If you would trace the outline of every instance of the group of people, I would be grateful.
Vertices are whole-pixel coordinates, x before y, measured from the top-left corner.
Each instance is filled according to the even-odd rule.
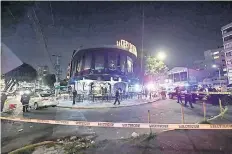
[[[115,99],[114,106],[118,101],[118,105],[120,105],[120,89],[119,87],[116,91],[115,95]],[[74,89],[72,93],[73,95],[73,105],[75,105],[77,95],[77,91]]]
[[[189,103],[190,107],[193,108],[194,108],[192,104],[194,101],[195,103],[195,95],[191,93],[191,92],[188,88],[187,93],[184,94],[185,98],[185,102],[184,106],[187,107],[187,103]],[[177,103],[182,103],[182,96],[181,91],[179,87],[176,88],[177,99]]]
[[[20,102],[22,103],[23,107],[23,112],[29,112],[28,108],[29,108],[30,95],[29,95],[25,93],[21,96]],[[7,99],[8,98],[6,93],[4,91],[1,95],[1,113],[3,111],[5,103]]]

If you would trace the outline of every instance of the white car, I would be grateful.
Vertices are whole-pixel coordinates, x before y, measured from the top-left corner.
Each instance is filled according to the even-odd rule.
[[[29,102],[29,106],[32,107],[37,110],[44,107],[56,107],[58,103],[58,99],[57,101],[56,97],[49,93],[34,93],[33,96],[32,94]]]

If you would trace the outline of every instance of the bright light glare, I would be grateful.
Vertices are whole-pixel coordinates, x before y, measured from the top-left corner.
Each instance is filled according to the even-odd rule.
[[[163,52],[159,52],[157,56],[158,59],[160,60],[164,60],[166,58],[166,54]]]
[[[212,66],[213,68],[217,68],[217,65],[213,64]]]
[[[150,90],[154,88],[154,84],[152,83],[148,83],[146,86],[147,89]]]
[[[26,91],[20,91],[19,94],[21,95],[26,94],[30,94],[30,91],[28,90],[24,90]]]
[[[22,95],[25,93],[22,91],[20,91],[19,94]]]
[[[138,84],[136,84],[135,87],[135,91],[137,92],[141,91],[141,86]]]

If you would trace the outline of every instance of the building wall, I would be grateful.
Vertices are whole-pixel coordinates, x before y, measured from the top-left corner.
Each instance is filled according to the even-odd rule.
[[[211,49],[204,52],[204,60],[199,60],[194,62],[194,68],[197,70],[205,70],[210,74],[209,77],[210,78],[215,78],[214,81],[217,80],[219,80],[219,68],[220,70],[221,79],[223,79],[224,80],[220,82],[227,82],[227,75],[226,63],[224,49],[223,47],[219,47],[215,49]],[[211,66],[216,65],[217,67],[218,68],[214,68]],[[224,78],[225,76],[226,78]]]
[[[219,48],[207,50],[208,51],[204,51],[204,60],[198,60],[194,61],[194,68],[197,69],[211,69],[213,64],[215,64],[219,66],[223,69],[224,68],[226,68],[225,56],[224,52],[223,47],[219,47]]]
[[[232,82],[232,22],[226,25],[221,28],[222,34],[223,43],[225,55],[225,58],[227,70],[228,81],[230,85]]]
[[[49,74],[49,67],[46,65],[42,66],[39,66],[37,69],[38,76],[42,76],[41,77],[46,75]]]
[[[80,79],[84,77],[89,78],[93,80],[98,80],[98,78],[102,78],[99,80],[110,80],[111,77],[116,78],[121,77],[123,81],[127,80],[126,78],[130,78],[135,76],[134,71],[135,65],[137,60],[135,55],[132,53],[126,50],[120,48],[114,47],[100,47],[98,48],[94,48],[82,49],[76,52],[72,59],[70,69],[70,76],[76,78],[74,77],[80,78]],[[125,76],[125,80],[124,79]]]
[[[168,76],[170,77],[167,77],[173,81],[173,83],[180,83],[178,84],[184,83],[197,84],[198,82],[202,82],[204,78],[206,78],[210,76],[210,72],[209,72],[206,70],[197,70],[184,67],[175,67],[169,71],[168,72]]]

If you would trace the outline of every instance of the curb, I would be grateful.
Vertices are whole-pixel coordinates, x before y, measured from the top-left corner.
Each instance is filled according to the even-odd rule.
[[[54,141],[44,141],[39,143],[27,145],[23,147],[10,152],[8,153],[11,154],[18,154],[18,153],[23,151],[27,149],[35,148],[35,147],[48,144],[55,143]]]
[[[224,111],[217,115],[211,118],[209,118],[205,121],[211,121],[216,119],[220,117],[225,114],[228,110],[228,107],[226,107]],[[168,130],[164,130],[158,133],[159,134],[164,132],[176,130],[177,129],[170,129]],[[194,124],[198,124],[203,121],[200,121]]]
[[[226,107],[224,111],[217,115],[213,117],[206,120],[207,121],[211,121],[223,116],[228,110],[228,107]]]
[[[94,107],[93,106],[85,107],[82,106],[81,108],[81,106],[79,107],[75,107],[65,106],[61,106],[57,105],[58,108],[63,108],[78,109],[97,109],[112,108],[119,108],[124,107],[137,106],[151,103],[161,100],[160,97],[159,99],[151,101],[150,101],[143,103],[139,104],[135,104],[124,106],[107,106],[99,107],[101,106],[96,107],[98,106]]]

